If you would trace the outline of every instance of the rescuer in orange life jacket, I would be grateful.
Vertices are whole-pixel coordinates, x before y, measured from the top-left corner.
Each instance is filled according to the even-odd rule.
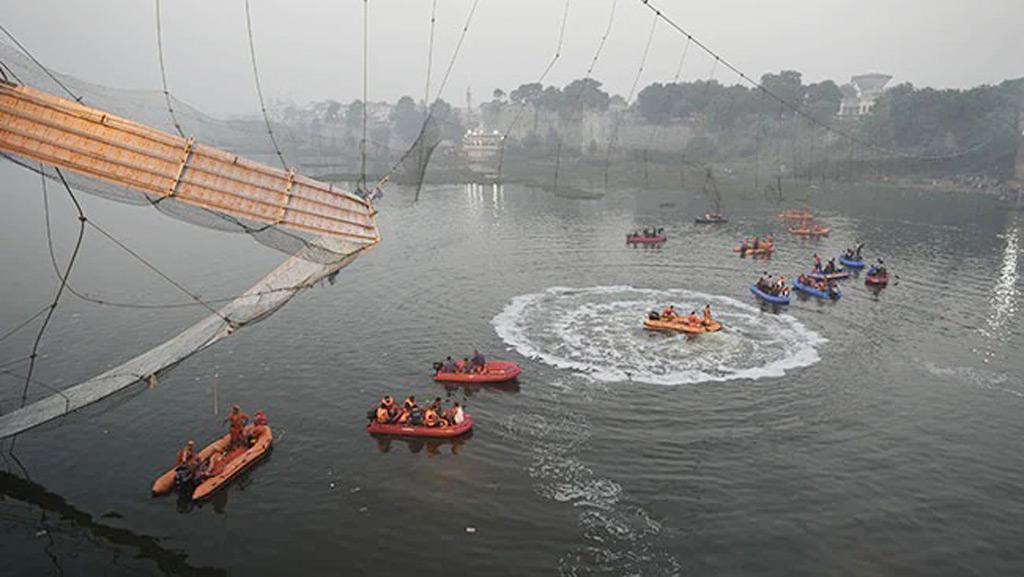
[[[399,423],[407,423],[412,414],[417,408],[414,395],[411,395],[404,400],[402,407],[402,411],[399,417]]]
[[[194,448],[195,444],[194,440],[189,440],[185,446],[178,452],[176,463],[176,468],[186,468],[193,472],[198,464],[198,458]]]
[[[237,404],[232,407],[231,413],[223,421],[229,423],[230,439],[230,448],[244,444],[244,428],[249,419],[248,415],[241,411],[240,407]]]

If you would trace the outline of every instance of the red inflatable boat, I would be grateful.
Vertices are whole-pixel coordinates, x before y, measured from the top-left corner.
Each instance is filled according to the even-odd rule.
[[[667,238],[665,235],[659,235],[651,237],[649,236],[635,235],[627,235],[627,244],[660,244],[666,242]]]
[[[402,424],[382,424],[376,421],[369,422],[366,430],[372,435],[388,435],[410,437],[441,438],[453,438],[469,432],[473,426],[473,420],[470,414],[464,413],[464,421],[460,424],[443,427],[431,427]]]
[[[516,363],[504,361],[485,362],[483,373],[466,373],[456,372],[452,373],[444,372],[437,372],[434,377],[435,381],[483,384],[490,383],[498,383],[510,381],[516,379],[522,371]]]

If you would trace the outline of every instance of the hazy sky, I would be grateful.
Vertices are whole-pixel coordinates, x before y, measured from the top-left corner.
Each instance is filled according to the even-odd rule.
[[[846,82],[852,74],[875,71],[893,74],[894,81],[941,87],[965,87],[1024,75],[1024,0],[650,0],[692,33],[753,76],[786,68],[799,70],[811,81],[830,78]],[[153,0],[6,0],[0,18],[46,65],[96,83],[133,88],[159,88]],[[362,0],[251,0],[258,62],[266,96],[298,101],[331,98],[347,101],[362,95]],[[216,115],[257,111],[246,37],[243,0],[162,0],[164,40],[171,92],[185,101]],[[538,78],[555,51],[564,0],[481,0],[443,98],[464,107],[467,86],[472,86],[475,103],[488,98],[497,85],[507,90]],[[420,100],[424,94],[431,0],[370,0],[370,98],[393,100],[406,93]],[[636,74],[653,15],[639,0],[618,0],[614,25],[594,75],[613,91],[626,95]],[[561,85],[584,74],[607,22],[612,0],[571,0],[563,54],[547,80]],[[438,0],[433,82],[436,91],[473,0]],[[658,24],[642,83],[672,80],[685,40],[666,25]],[[684,66],[684,78],[708,77],[713,63],[702,53],[691,49]],[[715,78],[731,82],[734,78],[719,68]]]

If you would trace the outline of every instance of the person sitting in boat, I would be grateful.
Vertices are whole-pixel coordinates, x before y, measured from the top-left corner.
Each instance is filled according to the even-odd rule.
[[[457,367],[455,362],[451,356],[447,356],[441,367],[441,372],[446,373],[452,373],[456,372]]]
[[[408,422],[415,411],[417,411],[417,407],[414,396],[410,395],[404,400],[398,422],[404,424]]]
[[[427,427],[440,427],[447,426],[447,422],[439,416],[439,412],[434,409],[432,405],[423,412],[423,425]]]
[[[224,468],[224,453],[220,451],[214,451],[200,466],[197,472],[197,476],[200,481],[220,474]]]
[[[820,256],[819,255],[815,253],[814,256],[814,271],[817,272],[821,272],[822,268],[822,261]]]
[[[835,258],[830,258],[828,262],[825,267],[824,272],[827,274],[832,274],[836,272],[837,268],[836,261],[835,263]]]
[[[879,258],[876,265],[874,265],[875,270],[875,274],[873,276],[887,276],[887,271],[881,258]]]
[[[757,250],[759,248],[760,244],[760,240],[758,236],[754,236],[752,240],[752,248],[753,250]]]
[[[457,425],[462,423],[464,420],[464,412],[459,402],[456,401],[451,408],[444,413],[444,418],[451,424]]]
[[[249,420],[248,415],[241,411],[240,406],[236,404],[232,408],[231,413],[223,421],[229,423],[230,441],[230,447],[235,447],[244,444],[244,428]]]
[[[674,305],[670,305],[661,312],[661,319],[666,321],[670,321],[676,318],[676,311]]]
[[[194,440],[189,440],[185,446],[179,450],[176,461],[176,469],[187,469],[190,473],[194,474],[198,463],[198,456],[195,450],[195,444]]]
[[[263,435],[264,431],[267,429],[268,419],[263,411],[257,411],[254,415],[252,423],[247,429],[245,435],[248,442],[248,446],[253,446],[258,438]]]
[[[400,413],[400,411],[394,400],[392,396],[387,395],[382,398],[381,404],[388,411],[389,419],[391,422],[395,421]]]
[[[768,233],[763,244],[768,246],[771,247],[774,245],[774,237],[772,233]]]
[[[747,239],[745,237],[741,242],[741,244],[739,248],[739,250],[741,254],[747,252],[750,248],[750,246]]]
[[[376,421],[381,424],[389,424],[391,421],[391,416],[387,408],[382,401],[375,412]]]
[[[701,323],[700,319],[697,315],[695,310],[692,310],[690,314],[688,315],[687,319],[687,323],[693,326],[699,326]]]
[[[483,373],[485,369],[486,364],[486,360],[484,356],[478,351],[474,349],[473,354],[471,361],[473,372],[478,373]]]

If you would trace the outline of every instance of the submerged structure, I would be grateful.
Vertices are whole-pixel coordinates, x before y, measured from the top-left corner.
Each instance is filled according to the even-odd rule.
[[[160,345],[90,379],[0,415],[0,438],[8,437],[68,414],[142,381],[153,380],[162,371],[244,327],[272,314],[299,292],[338,272],[380,241],[373,204],[363,197],[296,174],[293,170],[276,169],[205,144],[195,138],[170,134],[47,92],[5,81],[0,83],[0,151],[12,161],[81,190],[130,203],[152,205],[163,212],[214,228],[241,230],[271,246],[294,253],[285,262],[244,293],[217,310],[207,306],[211,314]]]

